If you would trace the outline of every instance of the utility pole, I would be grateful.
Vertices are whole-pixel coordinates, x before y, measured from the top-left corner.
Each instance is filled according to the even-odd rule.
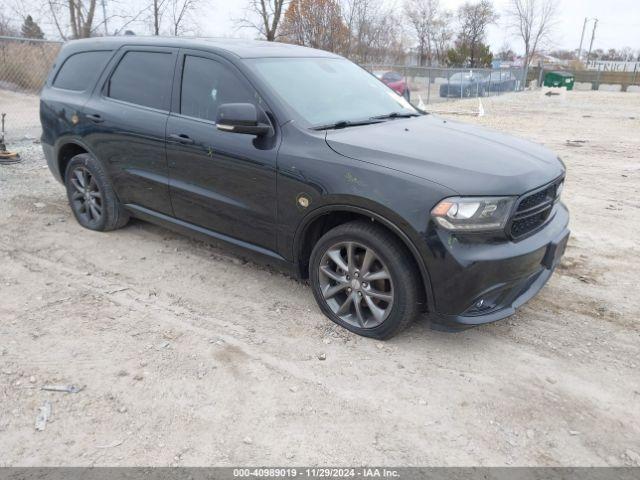
[[[106,4],[105,0],[101,0],[102,9],[104,24],[105,35],[108,36],[109,34],[107,22],[106,5]]]
[[[588,64],[594,41],[596,29],[598,22],[598,20],[599,19],[595,18],[593,27],[591,40],[590,42],[589,51],[587,57],[587,64]]]
[[[154,26],[154,33],[157,37],[159,34],[159,17],[158,4],[158,0],[154,0],[153,2]]]
[[[587,23],[589,19],[587,18],[589,17],[585,17],[581,36],[580,44],[577,57],[578,61],[582,60],[581,59],[582,50],[584,37],[585,32]]]

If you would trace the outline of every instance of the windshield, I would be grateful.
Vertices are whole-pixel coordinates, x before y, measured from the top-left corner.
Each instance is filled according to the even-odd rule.
[[[404,114],[414,114],[418,113],[407,101],[366,71],[346,59],[336,58],[263,58],[249,60],[248,63],[253,69],[279,96],[283,101],[312,126],[318,126],[342,122],[359,122],[373,117],[389,115],[393,113]]]

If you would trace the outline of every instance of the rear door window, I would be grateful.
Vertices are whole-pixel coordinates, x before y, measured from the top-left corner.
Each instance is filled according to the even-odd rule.
[[[123,56],[111,77],[108,84],[107,97],[147,107],[168,111],[170,104],[171,87],[174,69],[175,57],[171,52],[129,51]]]
[[[111,56],[112,51],[88,51],[74,54],[67,58],[58,72],[52,85],[57,88],[76,91],[84,91],[91,88]]]

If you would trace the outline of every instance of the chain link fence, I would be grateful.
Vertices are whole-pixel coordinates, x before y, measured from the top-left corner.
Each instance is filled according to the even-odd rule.
[[[476,97],[488,97],[522,90],[525,86],[523,68],[489,69],[418,67],[411,67],[392,65],[367,65],[364,67],[399,93],[404,94],[415,105],[421,107],[441,102]]]
[[[421,67],[396,65],[363,65],[367,69],[399,93],[405,95],[415,105],[422,109],[437,103],[476,97],[480,98],[520,91],[530,84],[538,84],[547,69],[532,68],[528,73],[528,82],[524,78],[525,72],[520,68],[486,69]],[[61,42],[0,36],[0,112],[5,114],[5,137],[7,142],[34,139],[40,135],[38,95],[61,47]],[[576,89],[639,91],[640,75],[636,72],[608,72],[590,71],[586,72],[576,72]]]
[[[38,111],[39,107],[38,94],[45,82],[49,71],[61,47],[61,42],[57,42],[9,37],[0,37],[0,114],[5,114],[4,123],[6,142],[24,139],[34,139],[38,136],[40,131]]]
[[[571,74],[575,80],[574,90],[589,91],[589,90],[621,92],[640,93],[640,71],[637,67],[632,70],[628,71],[605,70],[604,68],[600,68],[593,70],[570,70],[559,68],[553,68],[549,66],[535,67],[531,69],[531,77],[535,78],[539,84],[543,83],[545,75],[550,72],[559,71]]]

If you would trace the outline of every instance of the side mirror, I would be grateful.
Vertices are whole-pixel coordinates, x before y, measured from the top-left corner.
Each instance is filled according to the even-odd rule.
[[[245,103],[227,103],[219,106],[216,121],[216,126],[218,130],[226,132],[246,134],[258,136],[262,136],[268,134],[271,129],[270,125],[259,122],[257,109],[253,104]]]

